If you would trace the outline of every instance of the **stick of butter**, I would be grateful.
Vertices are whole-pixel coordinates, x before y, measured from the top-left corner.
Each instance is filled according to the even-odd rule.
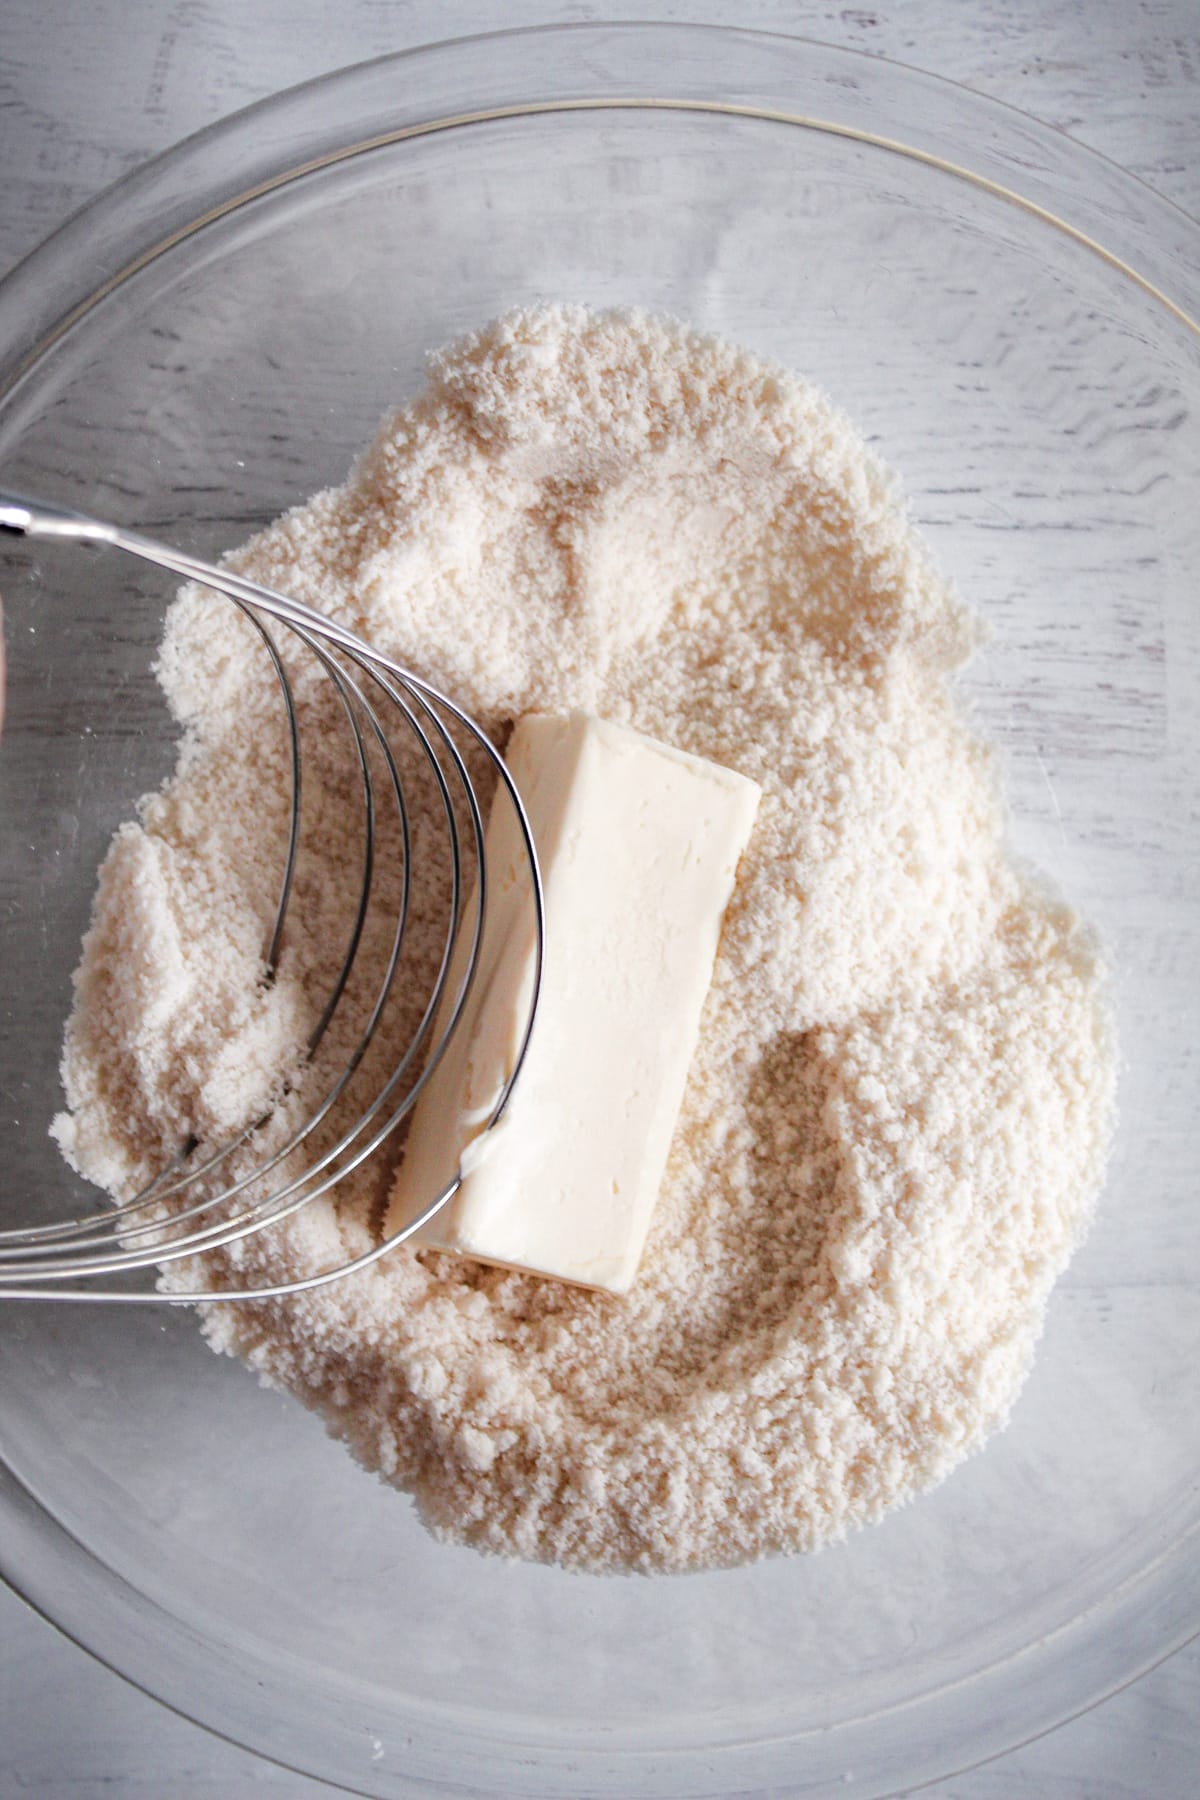
[[[463,1169],[460,1190],[416,1237],[419,1243],[621,1294],[635,1278],[677,1120],[727,905],[762,792],[756,783],[724,768],[587,714],[526,716],[515,729],[505,761],[527,810],[544,882],[545,936],[543,984],[529,1051],[505,1111],[494,1129],[479,1137],[514,1064],[531,994],[536,942],[531,882],[512,805],[500,791],[485,832],[489,899],[478,973],[457,1031],[419,1100],[390,1200],[387,1231],[396,1231]],[[470,934],[469,909],[457,949],[465,955]]]

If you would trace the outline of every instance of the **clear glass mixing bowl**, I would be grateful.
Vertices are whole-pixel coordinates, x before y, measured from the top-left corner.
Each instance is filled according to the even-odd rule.
[[[209,1354],[186,1312],[11,1305],[0,1314],[0,1542],[6,1576],[61,1628],[156,1696],[254,1750],[370,1794],[671,1795],[892,1791],[989,1756],[1094,1702],[1171,1650],[1200,1623],[1195,1370],[1200,1359],[1200,1239],[1195,1222],[1200,683],[1195,573],[1200,564],[1200,336],[1189,320],[1200,256],[1198,227],[1118,170],[1004,108],[883,62],[793,41],[692,28],[585,27],[447,44],[346,71],[251,109],[139,172],[63,229],[0,292],[0,475],[5,483],[139,525],[209,554],[342,473],[385,406],[415,389],[425,349],[515,303],[547,296],[666,309],[789,363],[824,386],[903,476],[936,553],[994,628],[967,687],[1008,768],[1017,839],[1101,925],[1113,947],[1124,1056],[1121,1136],[1095,1229],[1054,1298],[1037,1366],[1008,1432],[931,1497],[823,1556],[685,1579],[602,1580],[492,1561],[429,1540],[405,1500],[365,1475],[302,1408]],[[66,1210],[75,1189],[45,1132],[57,1100],[58,1041],[96,866],[114,826],[171,765],[170,729],[149,670],[168,592],[162,581],[124,561],[54,548],[4,557],[11,704],[0,756],[0,1123],[5,1217]]]

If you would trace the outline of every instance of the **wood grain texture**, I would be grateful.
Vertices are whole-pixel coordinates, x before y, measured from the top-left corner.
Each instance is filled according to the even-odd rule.
[[[1187,211],[1200,215],[1200,6],[1196,0],[1019,0],[975,6],[952,0],[889,0],[845,6],[789,0],[661,0],[648,5],[530,0],[288,0],[252,7],[234,0],[7,0],[0,12],[0,155],[6,201],[0,212],[0,272],[6,269],[94,194],[155,152],[257,98],[344,64],[440,37],[517,25],[639,15],[777,29],[912,63],[1023,109],[1130,169]],[[179,1720],[101,1669],[0,1590],[0,1795],[178,1797],[182,1800],[265,1794],[305,1799],[331,1790],[276,1770]],[[1200,1648],[1192,1646],[1089,1715],[983,1768],[927,1789],[941,1800],[1003,1800],[1026,1794],[1045,1800],[1183,1800],[1200,1791]]]

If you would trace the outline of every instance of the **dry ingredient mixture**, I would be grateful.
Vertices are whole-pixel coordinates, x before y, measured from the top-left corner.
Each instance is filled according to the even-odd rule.
[[[291,512],[230,559],[234,566],[323,609],[435,680],[499,734],[522,712],[586,708],[743,772],[766,790],[726,925],[685,1102],[639,1281],[624,1299],[403,1247],[359,1277],[281,1302],[205,1309],[208,1340],[319,1410],[364,1463],[411,1492],[433,1529],[493,1551],[599,1569],[687,1569],[819,1547],[936,1483],[1005,1421],[1029,1368],[1050,1288],[1079,1241],[1101,1181],[1111,1129],[1115,1058],[1097,948],[1078,918],[1010,864],[994,763],[965,721],[950,680],[976,643],[976,624],[932,566],[890,478],[816,391],[748,354],[651,316],[545,306],[511,315],[431,358],[427,390],[388,420],[346,484]],[[285,951],[273,986],[259,980],[286,832],[287,766],[277,689],[245,623],[228,604],[186,590],[171,610],[158,674],[185,732],[176,775],[117,836],[104,867],[63,1054],[68,1108],[55,1127],[70,1161],[117,1196],[128,1195],[192,1134],[216,1144],[276,1093],[275,1133],[302,1115],[304,1094],[278,1092],[323,999],[357,886],[360,825],[338,732],[306,775],[300,869]],[[165,1286],[256,1282],[314,1270],[370,1244],[399,1147],[282,1228],[165,1273]],[[329,688],[296,668],[303,725],[321,729]],[[441,922],[436,892],[417,899],[416,948],[431,957]],[[372,1052],[381,1067],[413,1022],[403,994]],[[355,1035],[353,1017],[335,1023],[317,1063],[333,1067]],[[367,973],[383,953],[383,929],[367,939]]]

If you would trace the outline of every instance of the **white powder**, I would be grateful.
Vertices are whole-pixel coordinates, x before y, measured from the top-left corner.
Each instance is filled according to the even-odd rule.
[[[965,724],[949,680],[975,643],[973,620],[936,575],[891,483],[849,427],[810,387],[744,353],[649,317],[549,307],[513,315],[433,358],[428,391],[389,420],[347,484],[288,515],[236,556],[235,565],[353,625],[442,685],[499,734],[522,712],[584,707],[744,772],[766,791],[726,926],[691,1078],[640,1280],[623,1300],[444,1256],[400,1250],[361,1276],[286,1302],[208,1309],[208,1338],[321,1411],[366,1464],[412,1492],[434,1528],[493,1550],[601,1569],[698,1567],[821,1545],[933,1484],[1004,1422],[1029,1367],[1050,1287],[1079,1240],[1101,1180],[1111,1125],[1114,1055],[1095,948],[1077,919],[1018,876],[1007,859],[993,762]],[[332,735],[306,780],[302,854],[292,921],[276,985],[256,988],[257,959],[272,912],[286,826],[286,752],[270,670],[232,607],[186,592],[171,611],[159,676],[187,732],[179,773],[119,836],[104,871],[66,1047],[64,1145],[80,1169],[125,1194],[191,1132],[207,1140],[252,1117],[318,1012],[356,894],[358,840],[352,773]],[[398,1149],[281,1229],[167,1275],[167,1286],[285,1278],[367,1245]],[[402,994],[373,1053],[382,1067],[412,1024],[413,997]],[[327,693],[297,670],[305,729],[333,722]],[[418,950],[432,956],[436,893],[418,904]],[[322,1047],[323,1068],[354,1038],[349,1016]],[[299,1115],[289,1096],[271,1130]],[[378,967],[382,924],[366,950]]]

